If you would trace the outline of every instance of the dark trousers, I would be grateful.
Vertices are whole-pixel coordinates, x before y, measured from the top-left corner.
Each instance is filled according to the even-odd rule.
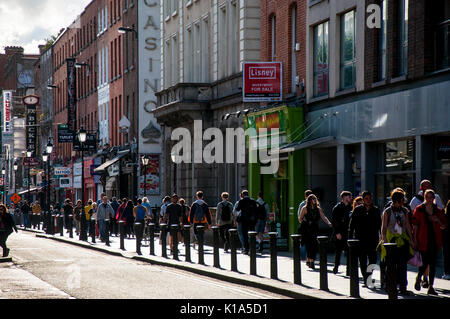
[[[436,270],[436,266],[437,250],[435,249],[430,249],[426,252],[420,252],[421,254],[423,266],[419,267],[418,276],[418,278],[421,278],[428,266],[430,267],[429,272],[429,285],[433,287]]]
[[[230,246],[230,238],[229,229],[233,228],[231,224],[227,224],[219,227],[219,231],[220,237],[224,243],[224,249],[227,250]]]
[[[359,254],[358,258],[359,260],[361,272],[365,283],[370,274],[367,271],[368,266],[367,261],[369,261],[369,265],[376,264],[377,264],[377,251],[374,249],[361,248]]]
[[[338,267],[341,263],[341,256],[343,251],[346,251],[347,243],[347,239],[343,239],[341,240],[336,240],[335,243],[335,267]],[[348,262],[347,260],[347,264],[348,266]]]
[[[9,236],[8,232],[4,231],[0,231],[0,247],[4,248],[3,249],[3,254],[5,254],[7,247],[6,243],[7,239]]]
[[[242,223],[242,232],[244,243],[244,249],[245,251],[249,251],[249,238],[248,233],[249,231],[253,231],[255,230],[255,226],[256,225],[243,222]]]
[[[117,220],[114,218],[110,218],[109,229],[110,235],[111,235],[115,234],[117,237],[118,231],[118,227]]]
[[[401,291],[402,290],[406,290],[407,286],[407,269],[408,255],[404,253],[406,252],[399,249],[398,249],[395,260],[396,274],[397,283],[399,286]]]
[[[206,230],[207,223],[195,223],[194,226],[194,237],[197,242],[198,240],[198,231],[197,227],[202,226],[204,226]]]

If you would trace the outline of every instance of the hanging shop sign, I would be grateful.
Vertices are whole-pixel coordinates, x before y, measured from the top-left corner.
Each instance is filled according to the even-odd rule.
[[[278,102],[282,100],[282,62],[245,62],[243,65],[243,102]]]

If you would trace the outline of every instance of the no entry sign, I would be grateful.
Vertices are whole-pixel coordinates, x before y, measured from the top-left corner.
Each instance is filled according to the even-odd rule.
[[[282,101],[282,62],[246,62],[243,66],[243,102],[265,102]]]

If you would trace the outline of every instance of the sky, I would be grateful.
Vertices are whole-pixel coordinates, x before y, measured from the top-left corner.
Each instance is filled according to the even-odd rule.
[[[49,38],[53,35],[57,35],[60,29],[70,25],[92,0],[0,0],[0,53],[4,53],[4,46],[22,46],[26,54],[39,54],[38,45],[46,43],[45,39]]]

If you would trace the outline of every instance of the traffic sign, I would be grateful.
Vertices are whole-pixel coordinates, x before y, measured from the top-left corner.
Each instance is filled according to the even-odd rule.
[[[10,198],[13,203],[16,204],[21,200],[21,197],[16,193],[12,195],[11,198]]]

